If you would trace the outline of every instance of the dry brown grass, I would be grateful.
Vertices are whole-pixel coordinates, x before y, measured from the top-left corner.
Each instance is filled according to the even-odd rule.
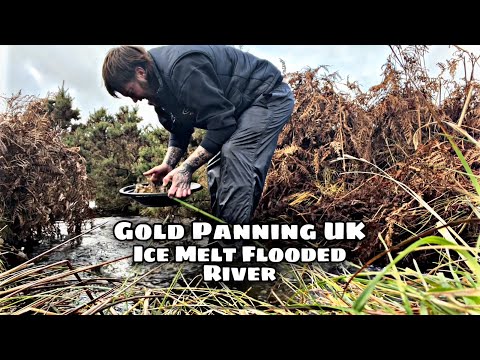
[[[1,235],[6,242],[19,248],[23,246],[31,246],[33,242],[42,236],[46,236],[55,232],[55,221],[64,220],[70,233],[79,233],[81,223],[88,215],[89,188],[87,181],[85,161],[79,154],[79,148],[69,148],[62,143],[60,130],[55,130],[51,124],[52,120],[47,111],[47,99],[38,99],[34,97],[17,95],[6,100],[7,104],[6,111],[0,115],[0,227],[3,227]]]
[[[295,93],[296,103],[292,118],[280,136],[279,143],[256,216],[257,222],[270,220],[316,224],[320,229],[323,221],[363,221],[366,225],[367,238],[358,243],[341,244],[350,248],[353,257],[367,260],[382,250],[379,234],[383,236],[388,246],[399,243],[413,233],[434,227],[437,220],[392,179],[404,184],[418,194],[447,221],[472,216],[469,194],[475,192],[458,157],[443,134],[439,124],[460,124],[464,135],[445,125],[453,136],[475,175],[480,175],[480,149],[467,137],[478,138],[480,130],[480,104],[479,86],[472,75],[465,81],[458,81],[450,77],[461,64],[468,68],[468,62],[475,63],[476,59],[459,49],[455,58],[440,66],[444,71],[437,77],[430,77],[424,67],[425,47],[392,47],[392,54],[383,68],[383,81],[363,94],[355,84],[346,83],[351,92],[341,91],[336,74],[320,74],[323,67],[289,74],[289,82]],[[466,238],[474,240],[479,229],[477,223],[461,228]],[[348,155],[366,161],[347,160]],[[379,169],[385,172],[387,176],[378,176]]]

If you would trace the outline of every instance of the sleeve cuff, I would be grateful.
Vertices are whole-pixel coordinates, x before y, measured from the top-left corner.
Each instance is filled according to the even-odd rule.
[[[227,142],[236,129],[236,125],[235,121],[232,125],[216,130],[211,130],[213,129],[208,130],[202,141],[200,145],[206,150],[210,153],[214,155],[221,150],[224,143]]]
[[[182,137],[177,136],[173,133],[171,133],[169,140],[169,147],[176,147],[185,150],[189,147],[188,146],[191,136],[191,132],[188,136],[180,136]]]

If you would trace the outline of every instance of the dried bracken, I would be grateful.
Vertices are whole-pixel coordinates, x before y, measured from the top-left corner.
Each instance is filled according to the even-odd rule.
[[[6,100],[6,111],[0,114],[0,224],[6,225],[1,235],[7,241],[18,248],[22,246],[29,247],[37,238],[54,233],[56,221],[64,220],[70,233],[79,233],[82,221],[88,217],[89,188],[87,181],[85,161],[79,154],[79,148],[67,148],[61,141],[61,130],[52,125],[52,120],[48,110],[48,99],[38,99],[34,97],[17,95]]]
[[[480,128],[480,113],[478,85],[473,79],[461,83],[452,78],[443,78],[453,73],[467,53],[459,50],[454,59],[441,66],[444,71],[437,77],[429,77],[424,65],[424,57],[427,47],[392,47],[392,54],[384,68],[383,81],[363,94],[355,84],[347,83],[347,90],[342,91],[335,75],[319,75],[322,67],[289,74],[289,82],[295,93],[296,103],[292,118],[280,136],[279,143],[256,216],[257,221],[269,220],[315,224],[320,228],[324,221],[363,221],[367,226],[365,240],[358,242],[343,242],[342,246],[350,248],[352,256],[364,261],[384,250],[380,237],[389,246],[396,244],[416,233],[433,228],[438,220],[406,191],[405,185],[416,193],[446,221],[472,216],[471,196],[475,191],[460,161],[440,128],[439,123],[461,124],[463,130],[474,139],[478,139]],[[479,147],[446,125],[476,176],[480,174],[480,154]],[[466,239],[477,237],[479,228],[476,224],[461,228]],[[467,94],[469,98],[465,109]]]

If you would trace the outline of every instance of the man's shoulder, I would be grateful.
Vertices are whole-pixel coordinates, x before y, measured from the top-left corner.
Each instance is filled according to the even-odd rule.
[[[212,46],[206,45],[167,45],[148,50],[151,55],[160,69],[162,69],[163,73],[169,75],[177,62],[186,56],[190,54],[199,53],[212,57]]]

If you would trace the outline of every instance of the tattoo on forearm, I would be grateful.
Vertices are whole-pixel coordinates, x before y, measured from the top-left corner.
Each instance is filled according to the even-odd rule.
[[[206,149],[200,146],[199,146],[191,156],[183,163],[182,167],[184,168],[192,173],[207,162],[213,157],[213,154],[209,153]]]
[[[185,151],[182,149],[175,147],[168,147],[167,153],[165,157],[164,162],[168,165],[173,168],[177,165],[183,155]]]
[[[192,166],[187,163],[185,163],[182,165],[182,169],[192,174],[195,170]]]

